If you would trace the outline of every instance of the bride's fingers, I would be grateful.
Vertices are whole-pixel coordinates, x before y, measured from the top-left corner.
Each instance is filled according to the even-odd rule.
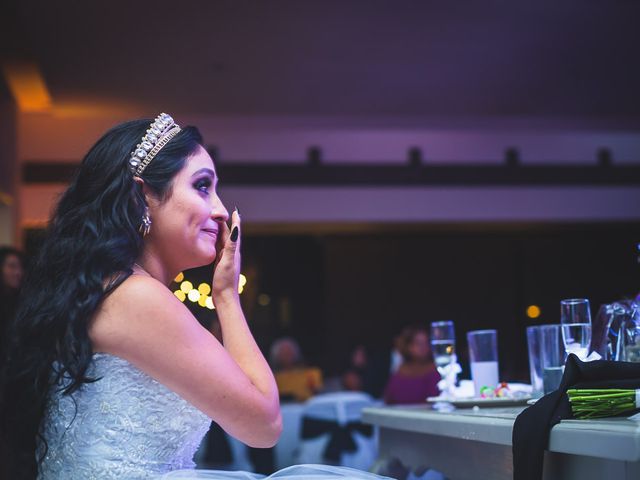
[[[239,240],[241,220],[237,206],[232,213],[231,220],[231,230],[229,238],[232,242],[237,243]]]
[[[216,265],[219,261],[228,238],[230,230],[226,222],[219,222],[218,225],[219,226],[218,233],[216,240],[216,250],[217,254]]]
[[[230,231],[230,229],[227,223],[225,222],[220,222],[219,225],[219,238],[221,238],[225,239],[228,235]]]

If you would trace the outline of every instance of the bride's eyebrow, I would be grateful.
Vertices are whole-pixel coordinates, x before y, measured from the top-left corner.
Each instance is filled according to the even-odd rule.
[[[192,177],[194,177],[203,173],[205,173],[212,177],[212,178],[216,178],[216,174],[215,173],[212,169],[208,168],[201,168],[192,174]]]

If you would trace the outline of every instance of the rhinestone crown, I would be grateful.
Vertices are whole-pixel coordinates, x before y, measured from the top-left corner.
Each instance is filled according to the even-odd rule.
[[[151,124],[140,142],[131,154],[129,161],[129,165],[131,170],[136,176],[140,176],[144,170],[161,149],[182,129],[176,124],[171,116],[165,113],[161,113]]]

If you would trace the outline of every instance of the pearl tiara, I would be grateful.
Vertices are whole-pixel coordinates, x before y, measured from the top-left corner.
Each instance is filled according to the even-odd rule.
[[[140,176],[148,165],[158,153],[181,129],[174,121],[172,117],[165,113],[161,113],[151,124],[142,139],[131,154],[129,161],[129,165],[132,172],[135,176]]]

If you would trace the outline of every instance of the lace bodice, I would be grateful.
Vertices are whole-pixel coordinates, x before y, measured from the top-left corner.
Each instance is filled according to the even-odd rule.
[[[38,476],[38,480],[143,479],[154,478],[169,471],[193,467],[193,456],[210,424],[210,419],[182,398],[123,359],[106,353],[97,353],[93,357],[87,376],[100,379],[93,383],[87,383],[71,396],[61,394],[59,390],[53,391],[48,403],[40,431],[49,446]]]
[[[125,360],[109,354],[99,353],[94,355],[87,375],[100,380],[86,384],[70,396],[62,395],[58,388],[51,394],[40,430],[48,445],[47,453],[39,469],[38,480],[139,480],[143,479],[164,480],[252,480],[267,479],[308,480],[391,480],[387,478],[348,468],[322,465],[301,465],[285,468],[268,477],[246,472],[227,472],[207,470],[193,470],[193,456],[210,424],[209,418],[179,396],[141,371]],[[39,454],[45,448],[40,443]]]

